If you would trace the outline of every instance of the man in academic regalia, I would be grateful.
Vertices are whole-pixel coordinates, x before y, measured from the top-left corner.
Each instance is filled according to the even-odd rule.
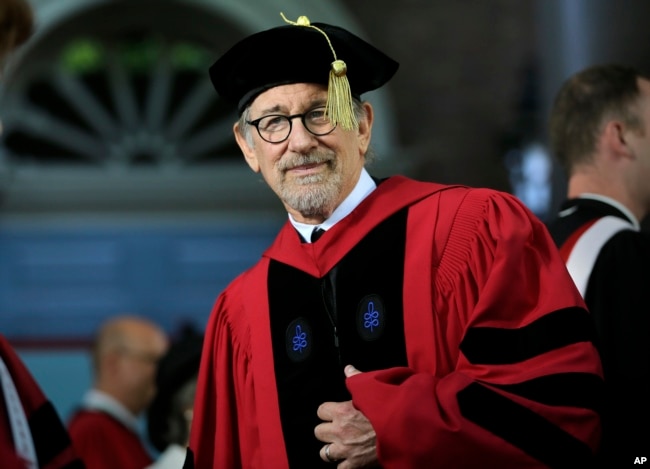
[[[83,469],[83,465],[74,453],[68,434],[55,408],[43,393],[39,385],[6,339],[0,334],[0,469]],[[14,49],[26,42],[32,33],[33,19],[31,8],[26,0],[1,0],[0,5],[0,73],[5,60]]]
[[[599,399],[602,386],[601,365],[592,340],[589,315],[545,227],[514,197],[497,191],[419,182],[400,176],[377,180],[364,169],[375,111],[360,95],[384,85],[398,69],[398,63],[349,31],[302,17],[292,23],[248,36],[220,57],[209,71],[219,97],[238,107],[240,118],[234,125],[234,135],[249,166],[269,184],[288,211],[288,221],[257,264],[234,280],[217,299],[207,327],[186,468],[315,468],[319,467],[460,468],[586,467],[591,462],[600,437]]]
[[[562,206],[558,217],[548,226],[561,251],[570,272],[584,297],[595,322],[599,347],[602,358],[607,394],[604,418],[602,451],[598,461],[603,468],[630,466],[636,457],[650,452],[650,342],[647,337],[650,332],[650,234],[640,231],[640,221],[650,213],[650,78],[642,76],[637,70],[622,65],[598,65],[586,69],[569,78],[557,94],[550,118],[550,134],[553,151],[568,173],[568,198]]]

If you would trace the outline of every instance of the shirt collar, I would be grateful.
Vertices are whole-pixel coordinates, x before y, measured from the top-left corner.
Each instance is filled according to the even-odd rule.
[[[138,433],[138,419],[123,405],[111,396],[101,391],[94,389],[90,389],[84,396],[82,402],[83,409],[90,410],[101,411],[110,415],[136,433]]]
[[[352,191],[344,200],[333,212],[331,216],[322,223],[318,225],[312,225],[299,222],[295,220],[291,214],[289,214],[289,220],[294,227],[307,242],[310,243],[311,234],[314,229],[318,227],[326,231],[348,215],[371,193],[376,189],[377,185],[368,173],[363,167],[357,183]]]
[[[616,208],[624,214],[632,223],[637,230],[640,230],[640,222],[629,209],[615,199],[600,194],[588,193],[583,193],[578,196],[578,198],[596,200],[601,202],[606,203]]]

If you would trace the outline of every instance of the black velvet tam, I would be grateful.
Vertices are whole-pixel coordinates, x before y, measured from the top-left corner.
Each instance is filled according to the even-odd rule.
[[[398,69],[398,63],[364,40],[342,28],[322,23],[312,23],[328,36],[334,51],[330,48],[326,36],[312,27],[297,25],[286,25],[259,32],[247,37],[236,44],[215,62],[209,69],[211,81],[221,98],[237,106],[240,113],[259,94],[275,86],[298,83],[313,83],[327,85],[332,62],[336,59],[344,61],[347,66],[347,76],[353,96],[360,97],[362,93],[379,88],[387,82]]]

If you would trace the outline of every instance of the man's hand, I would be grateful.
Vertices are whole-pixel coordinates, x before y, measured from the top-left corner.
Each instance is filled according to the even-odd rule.
[[[320,405],[317,412],[318,417],[324,421],[315,427],[315,434],[318,439],[327,444],[320,450],[320,455],[323,460],[337,463],[337,469],[347,469],[373,467],[378,464],[376,449],[376,434],[369,420],[358,410],[353,405],[351,400],[344,402],[326,402]],[[344,371],[347,378],[362,373],[349,364]]]

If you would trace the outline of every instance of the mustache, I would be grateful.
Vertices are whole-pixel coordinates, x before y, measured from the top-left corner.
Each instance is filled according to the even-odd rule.
[[[321,152],[314,152],[307,154],[298,154],[287,156],[278,163],[278,169],[281,171],[286,171],[300,166],[312,164],[317,164],[334,161],[335,157],[333,154]]]

